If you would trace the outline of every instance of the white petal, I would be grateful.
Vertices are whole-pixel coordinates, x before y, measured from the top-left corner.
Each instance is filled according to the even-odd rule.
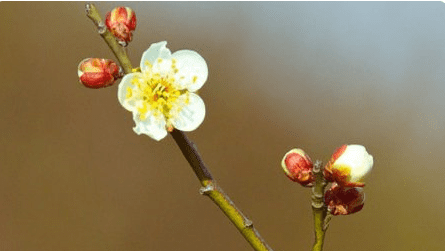
[[[355,182],[361,180],[371,171],[373,164],[373,157],[369,154],[367,152],[364,146],[360,145],[348,145],[344,153],[337,159],[336,163],[348,166],[352,169],[350,171],[351,181]]]
[[[118,99],[122,106],[126,109],[130,111],[135,111],[137,104],[139,91],[137,87],[132,83],[133,78],[137,78],[143,81],[143,75],[140,73],[129,73],[131,74],[126,74],[122,79],[119,85],[118,90]]]
[[[182,131],[192,131],[196,129],[203,121],[205,116],[205,106],[203,100],[197,95],[193,93],[188,93],[180,96],[175,104],[172,109],[174,115],[171,121],[174,127]],[[176,114],[174,113],[179,112]]]
[[[133,118],[136,124],[136,125],[133,129],[135,133],[139,135],[141,134],[145,134],[154,139],[158,141],[162,139],[167,135],[166,124],[165,120],[163,116],[157,117],[147,114],[146,118],[144,120],[140,120],[140,116],[135,112],[134,114],[133,112]]]
[[[171,58],[176,60],[176,68],[178,69],[178,73],[175,74],[177,84],[184,88],[187,88],[190,92],[194,92],[202,87],[206,81],[208,76],[208,70],[207,65],[203,57],[200,56],[197,52],[189,50],[181,50],[174,53]]]
[[[171,54],[170,50],[166,47],[167,42],[166,41],[162,41],[162,42],[155,43],[150,46],[143,54],[142,56],[140,65],[142,72],[146,71],[150,68],[147,64],[147,62],[153,66],[157,63],[158,58],[169,60],[171,59]]]

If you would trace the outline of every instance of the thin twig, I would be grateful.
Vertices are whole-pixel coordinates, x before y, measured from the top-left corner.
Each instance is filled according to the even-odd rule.
[[[193,142],[189,140],[187,136],[181,131],[175,129],[170,133],[178,145],[182,153],[185,157],[194,171],[202,186],[206,186],[208,181],[212,181],[213,178],[210,172],[207,168],[200,155],[196,146]]]
[[[253,248],[258,251],[273,251],[262,238],[258,232],[253,226],[253,222],[246,217],[235,205],[233,201],[225,194],[221,187],[218,186],[216,182],[212,177],[208,169],[202,159],[194,143],[189,140],[185,134],[181,131],[175,129],[170,133],[181,150],[184,156],[192,167],[202,186],[200,193],[209,197],[224,213],[231,221]]]

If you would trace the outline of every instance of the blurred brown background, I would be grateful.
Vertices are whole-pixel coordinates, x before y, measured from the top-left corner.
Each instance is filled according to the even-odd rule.
[[[151,43],[166,40],[171,50],[190,49],[197,51],[206,59],[209,67],[209,79],[200,92],[207,109],[206,120],[197,130],[188,134],[197,145],[216,179],[236,203],[247,215],[274,250],[310,250],[313,240],[313,224],[310,205],[310,191],[288,180],[281,170],[280,162],[285,152],[295,147],[303,148],[312,158],[327,161],[334,150],[342,144],[363,144],[374,157],[375,164],[366,186],[366,204],[363,211],[351,216],[334,218],[327,233],[325,251],[386,250],[418,251],[443,249],[445,245],[444,148],[445,6],[442,2],[418,3],[208,3],[204,2],[112,3],[101,2],[96,5],[103,15],[115,6],[126,5],[136,10],[138,25],[128,52],[133,64],[138,65],[142,53]],[[0,116],[0,251],[74,250],[78,251],[201,250],[251,250],[250,246],[210,200],[198,194],[199,183],[170,136],[159,142],[134,134],[132,117],[117,101],[117,86],[99,90],[86,89],[77,81],[77,64],[86,57],[115,58],[84,13],[84,3],[4,3],[0,4]]]

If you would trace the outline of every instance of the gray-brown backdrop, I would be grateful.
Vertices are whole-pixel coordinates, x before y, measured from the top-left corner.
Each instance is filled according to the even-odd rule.
[[[197,145],[215,177],[240,208],[251,218],[262,235],[275,250],[310,250],[313,239],[313,224],[310,205],[310,191],[288,180],[282,172],[280,162],[285,152],[295,147],[303,148],[312,158],[327,161],[334,149],[344,143],[364,145],[375,158],[374,169],[367,180],[365,208],[359,213],[351,216],[334,218],[326,236],[325,251],[388,250],[414,251],[441,250],[445,245],[444,147],[445,8],[444,3],[192,3],[103,3],[96,4],[103,15],[114,7],[125,4],[136,11],[138,22],[129,54],[134,65],[138,65],[142,53],[151,43],[167,40],[170,50],[191,49],[200,53],[209,65],[209,79],[199,93],[206,103],[207,115],[203,124],[189,136]],[[210,200],[198,194],[199,184],[170,136],[160,142],[134,134],[132,115],[120,106],[117,100],[117,85],[99,90],[86,89],[77,81],[77,64],[86,57],[115,58],[84,13],[84,3],[24,3],[0,3],[0,251],[74,250],[78,251],[201,250],[251,250],[250,246]]]

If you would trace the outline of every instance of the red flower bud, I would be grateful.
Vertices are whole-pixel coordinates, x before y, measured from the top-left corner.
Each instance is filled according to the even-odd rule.
[[[313,164],[311,160],[307,154],[303,150],[299,149],[293,149],[284,155],[281,164],[284,171],[288,178],[295,182],[299,182],[302,186],[309,187],[313,186],[315,179],[312,168],[313,168]]]
[[[354,213],[359,211],[363,208],[365,199],[365,195],[363,189],[359,187],[343,187],[338,185],[335,183],[330,189],[326,191],[324,198],[324,202],[331,214],[336,215],[346,215]]]
[[[325,167],[324,171],[324,175],[327,180],[337,182],[340,186],[357,187],[363,187],[364,185],[363,181],[366,175],[371,171],[373,164],[373,157],[367,153],[365,147],[358,145],[343,145],[335,151],[330,160]]]
[[[123,75],[121,69],[114,61],[107,59],[91,58],[87,58],[80,63],[78,67],[78,74],[80,81],[84,86],[95,89],[110,86],[119,78]]]
[[[127,7],[115,7],[112,11],[107,13],[105,23],[107,27],[114,36],[125,46],[132,40],[132,32],[136,27],[136,17],[135,13],[131,8]]]

